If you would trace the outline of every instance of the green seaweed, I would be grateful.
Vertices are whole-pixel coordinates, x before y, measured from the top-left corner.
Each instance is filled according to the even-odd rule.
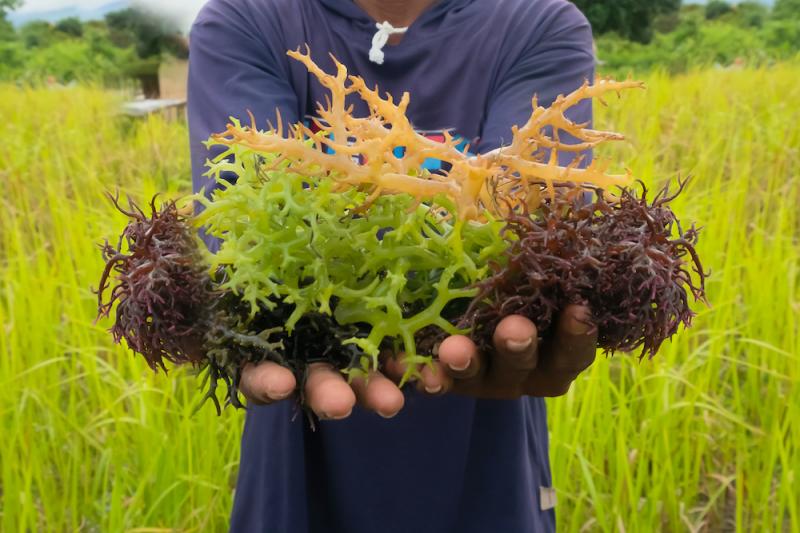
[[[233,145],[210,163],[209,173],[221,186],[208,197],[196,195],[204,210],[192,221],[223,241],[219,251],[206,257],[210,270],[225,269],[225,278],[219,289],[233,292],[249,305],[252,317],[281,303],[295,306],[284,326],[290,334],[300,318],[310,312],[333,316],[340,325],[358,324],[367,335],[345,339],[344,344],[356,344],[366,355],[350,373],[361,373],[377,369],[379,352],[387,339],[397,340],[409,363],[427,363],[430,354],[419,354],[413,336],[421,329],[434,326],[449,334],[460,332],[442,312],[453,300],[471,299],[478,293],[474,285],[488,273],[489,261],[498,259],[509,244],[500,236],[502,221],[492,220],[482,223],[443,219],[450,200],[438,197],[431,205],[419,204],[409,194],[381,195],[365,210],[358,209],[367,202],[369,194],[354,187],[337,193],[334,181],[323,175],[303,175],[289,171],[287,162],[241,145]],[[417,365],[409,364],[405,380],[413,376]],[[235,186],[229,182],[231,174],[235,176]]]

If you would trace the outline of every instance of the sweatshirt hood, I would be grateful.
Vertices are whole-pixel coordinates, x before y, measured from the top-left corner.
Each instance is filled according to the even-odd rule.
[[[465,7],[475,0],[439,0],[428,8],[408,29],[424,28],[428,30],[438,28],[448,17],[455,16]],[[349,19],[352,25],[374,33],[376,22],[382,22],[374,20],[352,0],[318,0],[324,7],[332,13],[343,18]]]

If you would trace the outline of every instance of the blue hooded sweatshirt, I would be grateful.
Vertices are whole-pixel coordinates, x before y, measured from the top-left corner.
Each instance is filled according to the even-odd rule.
[[[575,6],[565,0],[438,0],[410,26],[399,44],[385,47],[383,65],[368,58],[377,23],[351,0],[209,0],[191,30],[189,108],[194,185],[197,191],[209,183],[202,175],[209,153],[202,143],[212,133],[223,131],[230,116],[244,118],[250,109],[263,127],[278,108],[287,123],[307,119],[327,93],[302,65],[286,56],[286,51],[309,44],[313,59],[326,71],[334,72],[330,53],[368,83],[399,98],[406,90],[412,95],[408,115],[416,129],[435,138],[446,130],[462,137],[474,152],[485,152],[511,140],[511,126],[526,122],[534,94],[544,106],[593,77],[594,59],[590,26]],[[357,407],[347,421],[320,422],[314,432],[291,400],[269,406],[248,408],[231,527],[235,533],[512,533],[555,531],[544,400],[531,397],[511,401],[481,400],[460,396],[428,397],[407,386],[405,408],[391,421]],[[586,102],[572,110],[572,120],[591,121],[591,104]],[[354,99],[356,114],[366,114],[366,106]]]

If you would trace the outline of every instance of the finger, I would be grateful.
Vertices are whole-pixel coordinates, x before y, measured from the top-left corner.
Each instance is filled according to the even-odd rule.
[[[429,394],[434,395],[444,394],[452,388],[453,379],[446,371],[443,364],[439,361],[433,361],[432,365],[423,365],[421,372],[421,378],[418,385],[419,389]]]
[[[570,305],[563,310],[558,319],[554,335],[544,344],[541,365],[541,370],[549,374],[575,377],[591,365],[595,358],[598,334],[597,327],[592,323],[590,310],[586,306]]]
[[[396,385],[390,380],[379,372],[371,372],[368,379],[362,378],[356,378],[352,381],[351,386],[360,405],[375,412],[382,417],[387,419],[392,418],[397,415],[404,405],[404,395]]]
[[[404,376],[405,376],[408,369],[408,363],[405,358],[405,354],[402,352],[392,355],[387,355],[383,360],[382,368],[386,377],[399,384]],[[412,371],[409,381],[413,381],[415,378],[413,377],[416,373]],[[417,370],[419,369],[419,365],[415,365]]]
[[[290,370],[270,361],[255,365],[249,362],[243,369],[239,385],[239,389],[249,402],[259,405],[267,404],[288,398],[294,391],[296,387],[296,380],[294,375]]]
[[[305,385],[305,397],[307,405],[322,419],[338,420],[348,417],[351,413],[356,401],[354,392],[340,373],[327,363],[315,363],[309,366],[308,375]]]
[[[567,393],[572,383],[581,372],[591,365],[595,358],[597,338],[597,328],[591,324],[589,309],[583,306],[567,306],[559,317],[554,335],[543,346],[541,352],[541,360],[526,382],[525,387],[527,394],[545,397],[558,397]]]
[[[492,382],[506,385],[521,384],[527,376],[537,365],[538,332],[536,326],[528,319],[519,315],[512,315],[503,319],[496,328],[493,337],[495,352],[487,378]]]
[[[481,370],[482,362],[478,349],[474,342],[468,337],[460,335],[454,335],[447,338],[441,343],[438,353],[438,357],[448,375],[455,379],[468,379],[473,378],[478,375]]]

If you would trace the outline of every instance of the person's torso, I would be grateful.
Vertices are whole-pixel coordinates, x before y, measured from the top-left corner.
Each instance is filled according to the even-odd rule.
[[[313,60],[326,72],[336,72],[331,55],[348,67],[349,73],[363,78],[369,87],[378,87],[382,93],[390,93],[396,101],[407,91],[411,98],[407,114],[417,131],[433,134],[447,130],[456,133],[475,146],[487,111],[488,100],[503,70],[513,56],[521,53],[525,40],[512,37],[519,30],[520,18],[530,18],[537,4],[547,4],[551,1],[444,0],[436,3],[407,28],[399,44],[384,46],[384,62],[380,65],[369,60],[369,52],[376,29],[375,23],[351,0],[248,0],[255,16],[278,17],[281,34],[270,36],[266,45],[273,48],[272,52],[283,60],[299,102],[298,117],[314,116],[318,102],[324,102],[329,93],[301,64],[285,55],[285,51],[309,48]],[[352,94],[348,102],[354,105],[356,115],[363,116],[368,112],[363,101]],[[537,11],[546,12],[546,6]]]
[[[554,513],[540,508],[539,490],[550,485],[545,405],[541,398],[525,398],[514,401],[487,401],[455,396],[432,398],[408,389],[405,408],[395,419],[387,421],[358,407],[348,420],[320,423],[315,431],[310,430],[305,419],[288,404],[250,408],[243,440],[241,468],[231,531],[241,532],[342,533],[494,533],[554,531]],[[278,19],[280,32],[265,39],[273,54],[282,55],[291,84],[298,97],[297,117],[314,117],[317,102],[324,102],[328,93],[300,63],[285,56],[285,51],[308,47],[315,62],[328,72],[335,72],[330,53],[354,74],[398,100],[405,91],[410,93],[409,117],[416,130],[435,137],[446,130],[476,147],[493,91],[510,58],[525,45],[513,35],[543,5],[562,0],[447,0],[437,3],[410,26],[399,45],[384,47],[385,60],[381,66],[368,60],[376,25],[350,0],[244,0],[254,17],[253,24],[268,29],[267,18]],[[368,113],[363,103],[353,97],[356,115]]]

